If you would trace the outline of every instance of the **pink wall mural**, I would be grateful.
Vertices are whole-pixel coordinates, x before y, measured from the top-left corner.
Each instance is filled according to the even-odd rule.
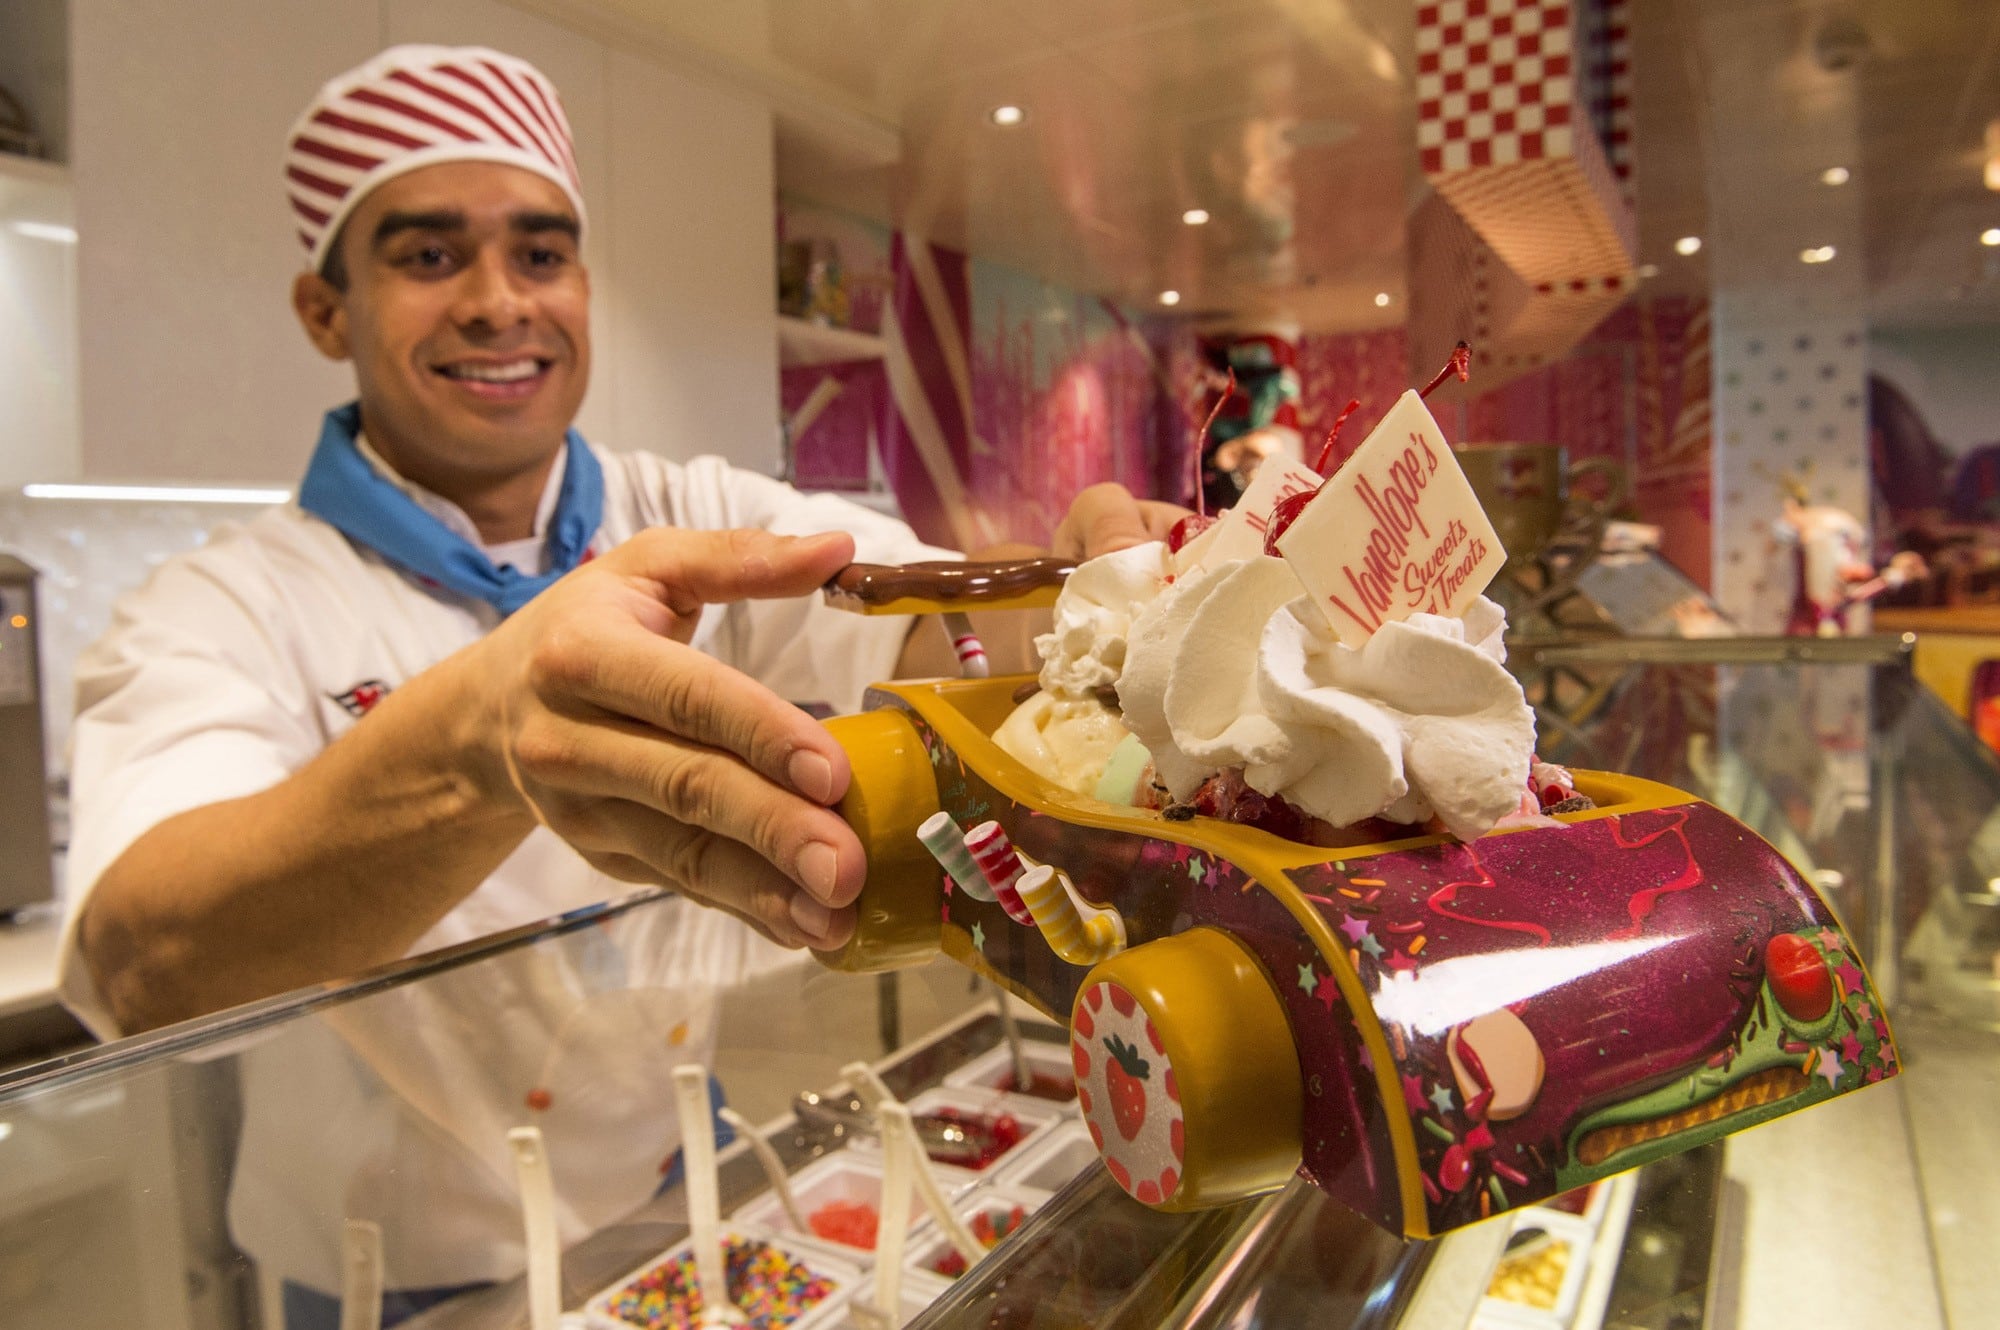
[[[1448,384],[1431,401],[1443,429],[1456,442],[1552,442],[1564,445],[1573,459],[1606,455],[1624,462],[1633,479],[1632,516],[1663,527],[1663,554],[1704,587],[1711,577],[1708,312],[1706,302],[1673,298],[1629,301],[1593,329],[1563,359],[1481,393],[1478,352],[1475,346],[1472,377],[1464,388]],[[1311,452],[1349,399],[1360,398],[1362,405],[1344,428],[1336,452],[1343,457],[1354,449],[1402,392],[1428,379],[1440,366],[1411,364],[1404,330],[1392,329],[1366,333],[1303,336],[1299,342],[1300,418]]]
[[[930,540],[966,549],[1003,540],[1042,541],[1080,488],[1109,479],[1148,496],[1191,502],[1196,409],[1203,396],[1197,339],[1185,324],[1139,319],[1108,302],[803,205],[786,213],[787,237],[835,234],[848,280],[882,295],[864,307],[879,318],[884,358],[784,370],[781,393],[788,414],[803,405],[823,378],[836,378],[843,390],[794,443],[796,478],[811,487],[857,490],[869,485],[871,448],[905,516]],[[1631,515],[1662,527],[1666,557],[1703,586],[1710,581],[1709,319],[1706,302],[1682,298],[1628,300],[1558,361],[1481,392],[1476,348],[1470,385],[1443,389],[1432,402],[1448,437],[1465,442],[1540,441],[1565,444],[1574,458],[1607,455],[1623,461],[1634,479]],[[1351,397],[1362,404],[1341,434],[1341,455],[1357,446],[1403,391],[1430,377],[1438,366],[1413,366],[1404,330],[1307,335],[1297,343],[1298,420],[1311,454]]]

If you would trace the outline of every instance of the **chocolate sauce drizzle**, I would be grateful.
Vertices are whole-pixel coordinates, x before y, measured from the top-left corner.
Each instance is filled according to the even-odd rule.
[[[1018,596],[1043,587],[1060,586],[1077,565],[1075,558],[1048,557],[1031,559],[978,562],[921,562],[898,565],[854,563],[841,570],[824,588],[831,604],[847,602],[860,606],[880,606],[905,598],[962,603],[968,607]]]

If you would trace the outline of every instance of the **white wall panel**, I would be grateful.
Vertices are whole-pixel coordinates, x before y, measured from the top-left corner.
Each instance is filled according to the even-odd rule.
[[[79,473],[75,363],[75,247],[27,237],[0,225],[0,489],[31,482],[73,480]]]
[[[277,4],[256,0],[98,0],[72,6],[72,158],[79,234],[80,369],[83,470],[90,477],[294,481],[313,442],[321,412],[351,390],[346,372],[321,360],[296,328],[287,294],[303,254],[289,222],[279,171],[284,133],[305,101],[327,77],[364,58],[381,43],[378,0],[330,0]]]
[[[597,296],[606,304],[615,349],[612,373],[614,444],[682,457],[714,452],[753,469],[774,473],[779,463],[774,268],[775,222],[771,115],[766,105],[616,52],[610,57],[611,174],[608,205],[609,271],[598,273]]]

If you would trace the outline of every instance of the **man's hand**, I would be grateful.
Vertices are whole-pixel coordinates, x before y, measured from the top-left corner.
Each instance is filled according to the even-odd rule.
[[[820,725],[764,688],[686,645],[704,604],[750,597],[810,594],[853,554],[847,535],[789,540],[752,532],[692,532],[651,530],[564,578],[487,637],[402,683],[359,723],[286,780],[250,796],[204,806],[166,819],[138,838],[100,877],[79,923],[83,956],[120,1029],[129,1033],[376,966],[401,956],[503,863],[540,819],[599,867],[625,879],[667,884],[738,915],[783,944],[834,948],[846,939],[865,866],[859,840],[829,805],[844,793],[850,774],[844,753]]]
[[[819,723],[757,682],[688,646],[703,606],[743,599],[811,595],[854,555],[851,537],[836,533],[799,540],[750,531],[700,532],[661,528],[645,532],[568,576],[471,650],[495,684],[488,698],[492,743],[484,781],[518,799],[597,868],[623,880],[664,884],[738,915],[783,945],[835,948],[848,938],[866,863],[858,838],[830,806],[846,791],[850,773],[845,752]]]
[[[1120,484],[1105,482],[1081,490],[1051,537],[1051,553],[1063,557],[1091,558],[1153,540],[1164,540],[1176,522],[1189,515],[1188,510],[1169,503],[1137,499]]]

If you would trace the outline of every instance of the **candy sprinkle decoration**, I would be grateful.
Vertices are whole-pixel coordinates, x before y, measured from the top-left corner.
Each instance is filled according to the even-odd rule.
[[[988,820],[974,827],[965,837],[965,844],[998,900],[1010,918],[1021,925],[1031,927],[1035,925],[1034,917],[1017,892],[1016,884],[1023,871],[1023,865],[1004,829],[996,822]]]
[[[834,1285],[768,1244],[729,1236],[724,1242],[729,1295],[755,1330],[774,1330],[791,1325],[834,1292]],[[655,1266],[623,1287],[605,1305],[605,1310],[621,1322],[641,1330],[695,1330],[702,1322],[702,1301],[691,1255],[684,1252]]]
[[[996,896],[966,845],[966,841],[949,812],[939,811],[925,820],[918,828],[918,838],[949,875],[958,888],[978,900],[992,903]]]
[[[1015,883],[1017,894],[1030,911],[1051,948],[1063,960],[1072,965],[1091,966],[1122,949],[1125,943],[1123,928],[1116,915],[1100,912],[1085,920],[1054,868],[1044,865],[1024,872]]]

